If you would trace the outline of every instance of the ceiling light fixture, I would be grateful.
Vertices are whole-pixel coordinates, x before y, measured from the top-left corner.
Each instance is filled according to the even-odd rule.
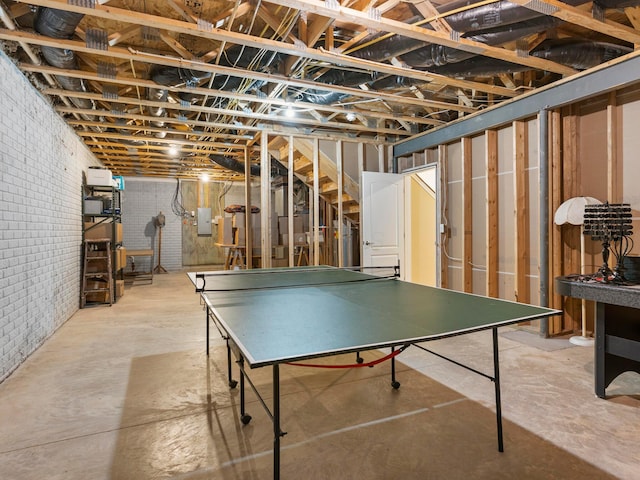
[[[356,115],[354,113],[350,112],[346,114],[346,118],[349,122],[353,122],[356,118]]]
[[[178,146],[174,145],[171,145],[169,148],[168,152],[170,156],[177,156],[179,152],[179,150]]]
[[[203,182],[209,182],[209,175],[206,173],[202,173],[200,176],[200,180]]]
[[[288,106],[285,111],[285,115],[287,118],[291,118],[295,117],[295,110],[290,106]]]

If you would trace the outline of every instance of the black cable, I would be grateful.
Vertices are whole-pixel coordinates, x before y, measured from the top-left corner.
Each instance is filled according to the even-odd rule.
[[[188,216],[187,212],[182,204],[182,193],[180,187],[180,181],[178,178],[175,191],[172,200],[171,207],[174,214],[182,218],[186,218]]]

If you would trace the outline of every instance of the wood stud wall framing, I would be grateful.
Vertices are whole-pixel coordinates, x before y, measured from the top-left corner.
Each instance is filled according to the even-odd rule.
[[[293,136],[289,136],[288,139],[288,207],[287,211],[288,215],[289,246],[288,251],[289,266],[295,265],[295,254],[293,246],[293,237],[290,233],[294,231],[294,221],[293,217],[294,207],[294,193],[293,189],[294,179],[294,140]]]
[[[463,185],[462,189],[463,195],[463,237],[462,264],[463,291],[469,293],[473,292],[472,244],[473,236],[473,209],[472,186],[472,158],[471,139],[467,137],[462,139],[462,175]]]
[[[251,191],[251,164],[250,159],[249,150],[246,146],[244,149],[244,174],[245,202],[245,233],[245,255],[246,265],[249,270],[253,267],[253,229],[253,216],[251,213],[252,198]]]
[[[442,288],[449,288],[449,278],[448,274],[449,260],[446,254],[446,244],[449,236],[448,232],[449,226],[443,223],[444,227],[444,232],[439,233],[440,239],[440,256],[441,260],[440,265],[440,284]],[[440,145],[438,148],[438,163],[440,166],[441,171],[440,180],[440,190],[445,196],[448,188],[447,184],[448,174],[448,169],[446,168],[447,150],[447,145]],[[446,203],[441,206],[441,212],[442,218],[448,218],[447,204]]]
[[[261,182],[260,181],[261,189],[261,246],[262,268],[269,268],[272,266],[271,257],[272,233],[270,230],[271,220],[270,222],[271,210],[271,182],[270,167],[271,161],[268,149],[268,133],[264,130],[261,134],[261,160],[260,164]],[[249,231],[246,236],[249,236]]]
[[[563,201],[579,195],[580,173],[579,168],[580,164],[579,160],[580,156],[579,144],[576,140],[579,134],[579,125],[580,121],[579,110],[577,106],[573,105],[562,109],[562,162],[558,174],[562,180],[561,184],[562,190],[559,206]],[[562,245],[561,250],[563,263],[561,276],[567,272],[574,273],[580,271],[580,238],[581,232],[577,229],[571,229],[563,228],[561,232]],[[566,329],[578,328],[580,320],[580,300],[567,297],[564,300],[565,312],[564,319],[555,317],[554,330],[550,329],[549,335],[560,333]]]
[[[310,245],[311,251],[309,257],[313,257],[313,264],[318,266],[320,262],[319,239],[319,217],[320,211],[319,180],[320,174],[319,161],[320,153],[319,140],[314,137],[313,144],[313,201],[311,202],[313,214],[312,220],[310,217],[310,224],[312,222]]]
[[[498,229],[499,221],[498,198],[499,194],[498,185],[498,135],[496,130],[485,130],[486,148],[486,180],[487,184],[486,191],[487,204],[486,251],[486,295],[492,297],[499,297],[499,278],[498,274],[499,246],[499,240]]]
[[[309,186],[310,229],[309,250],[308,257],[310,264],[332,263],[337,254],[336,264],[343,267],[344,251],[342,241],[344,234],[343,221],[349,225],[353,223],[348,216],[351,211],[342,204],[353,201],[345,191],[343,145],[341,141],[336,143],[336,163],[334,167],[324,156],[318,139],[313,139],[307,144],[304,137],[287,136],[285,147],[278,138],[277,146],[288,170],[287,179],[287,213],[288,219],[287,228],[289,232],[294,232],[294,180],[296,175]],[[276,233],[271,231],[271,190],[270,167],[271,155],[268,141],[276,138],[264,132],[261,138],[261,172],[268,172],[260,177],[260,204],[268,206],[261,209],[260,224],[268,226],[261,229],[261,244],[252,246],[260,249],[263,259],[266,252],[270,252],[277,241]],[[250,162],[247,161],[248,151],[245,151],[245,205],[251,205],[250,196],[251,184],[250,179]],[[322,182],[335,177],[336,187],[331,193],[336,195],[335,203],[323,197]],[[290,233],[288,247],[288,264],[294,267],[297,263],[294,235]],[[304,173],[296,173],[297,152],[301,154],[301,159],[313,158]],[[252,238],[250,225],[247,220],[246,226],[247,250],[247,262],[251,261],[250,243]],[[364,167],[364,144],[358,143],[358,157],[359,173]],[[267,254],[262,267],[272,267],[271,255]],[[341,239],[335,249],[331,240],[335,237]],[[332,223],[338,219],[342,219],[335,230]],[[320,224],[326,226],[321,232]],[[325,241],[319,240],[322,233]],[[331,170],[327,176],[326,169]]]
[[[529,219],[530,214],[529,201],[529,188],[527,171],[528,159],[528,135],[527,126],[524,121],[515,121],[513,125],[514,160],[513,164],[514,194],[515,256],[515,297],[519,302],[526,303],[530,302],[529,281],[529,272],[530,256],[526,253],[530,251]]]
[[[543,114],[548,115],[549,178],[536,181],[549,181],[548,224],[539,226],[549,231],[549,276],[546,280],[550,290],[549,307],[564,310],[565,314],[549,320],[547,333],[551,336],[578,331],[582,321],[580,300],[562,297],[555,293],[554,282],[555,277],[581,272],[580,243],[581,229],[555,225],[553,218],[558,207],[569,198],[588,194],[583,191],[582,168],[590,168],[581,160],[587,152],[580,153],[581,105],[573,104]],[[473,248],[480,244],[474,238],[472,218],[483,209],[474,208],[472,185],[472,137],[459,138],[462,179],[461,198],[445,198],[440,207],[440,215],[444,224],[450,219],[452,202],[461,202],[462,216],[460,225],[447,225],[439,240],[440,272],[440,285],[444,288],[455,288],[468,292],[483,292],[479,285],[474,285]],[[530,158],[529,119],[511,122],[513,148],[512,169],[513,173],[514,257],[514,297],[519,302],[530,303],[535,289],[532,280],[538,272],[531,271],[532,226],[531,221],[532,210],[530,189],[536,179],[531,177],[536,169]],[[504,294],[501,290],[500,253],[504,248],[499,242],[510,241],[510,235],[500,231],[499,203],[511,199],[501,199],[498,180],[499,151],[498,128],[483,131],[486,181],[485,240],[486,270],[484,294],[493,298]],[[607,201],[619,203],[623,201],[621,157],[618,151],[622,142],[621,108],[616,91],[603,98],[606,103],[606,134],[606,169],[605,167]],[[425,158],[436,152],[440,171],[440,188],[444,196],[450,196],[449,159],[448,145],[441,145],[423,153]],[[462,272],[459,286],[450,276],[451,258],[449,258],[452,228],[457,230],[456,237],[462,250]]]
[[[607,114],[607,172],[608,176],[607,189],[607,198],[610,203],[621,203],[619,184],[619,170],[617,150],[618,141],[617,134],[619,130],[617,118],[617,102],[616,91],[609,93],[608,97]]]
[[[337,248],[338,262],[338,267],[344,267],[344,251],[343,240],[344,236],[343,221],[343,204],[342,200],[343,196],[343,148],[342,141],[338,141],[337,146],[337,156],[336,161],[337,167],[338,201],[337,212],[338,226],[337,235],[338,241]],[[325,241],[329,241],[328,237]]]
[[[462,212],[460,231],[462,273],[460,289],[466,292],[482,292],[482,288],[474,287],[474,278],[473,251],[474,245],[473,218],[484,210],[486,226],[485,250],[486,270],[484,294],[497,298],[500,294],[499,252],[501,240],[514,243],[515,269],[514,296],[517,301],[530,302],[530,252],[531,235],[529,223],[530,219],[530,192],[528,168],[529,162],[528,124],[525,120],[512,123],[513,137],[513,152],[512,167],[514,196],[513,201],[514,228],[512,241],[507,234],[500,237],[498,164],[499,160],[498,130],[494,129],[484,131],[486,170],[486,209],[474,208],[473,187],[473,153],[471,137],[464,137],[460,139],[462,181],[461,198],[447,198],[441,213],[444,219],[450,219],[448,207],[453,202],[461,202]],[[447,247],[451,225],[441,235],[441,274],[440,285],[445,288],[453,288],[449,281],[448,272],[451,262]],[[447,168],[449,160],[447,146],[442,144],[438,149],[441,178],[441,190],[447,194],[449,180]]]
[[[550,190],[549,201],[550,207],[549,209],[550,219],[562,202],[563,181],[562,176],[562,128],[563,122],[561,113],[558,109],[549,114],[550,116],[549,148],[551,165],[550,172]],[[551,234],[549,244],[550,254],[550,266],[549,271],[550,280],[563,274],[563,255],[557,252],[563,252],[563,248],[561,227],[556,225],[549,225]],[[549,335],[562,331],[562,317],[556,316],[549,319],[548,328]],[[550,308],[562,309],[562,297],[552,289],[553,295],[550,296]]]

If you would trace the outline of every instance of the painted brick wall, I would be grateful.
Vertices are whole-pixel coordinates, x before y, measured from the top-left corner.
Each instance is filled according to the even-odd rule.
[[[150,179],[142,177],[126,177],[122,201],[123,244],[128,249],[144,249],[153,248],[155,253],[154,267],[158,262],[158,235],[152,220],[161,212],[165,215],[166,224],[162,231],[162,239],[161,266],[170,271],[180,270],[182,266],[182,219],[174,214],[172,210],[172,202],[175,192],[177,180]],[[146,259],[136,259],[136,265]],[[146,265],[141,265],[140,270],[145,270]]]
[[[74,133],[52,109],[45,99],[33,88],[4,53],[0,53],[0,195],[0,381],[4,379],[17,367],[79,308],[81,228],[81,188],[84,172],[88,166],[99,164]]]

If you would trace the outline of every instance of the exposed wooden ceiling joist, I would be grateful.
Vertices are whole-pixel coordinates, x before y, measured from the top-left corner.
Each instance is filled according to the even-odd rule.
[[[189,169],[212,168],[220,178],[240,179],[244,173],[212,166],[208,154],[224,155],[242,161],[245,148],[252,163],[259,159],[263,131],[275,139],[278,135],[383,144],[401,140],[563,79],[632,51],[640,42],[640,0],[625,0],[621,9],[615,0],[604,0],[609,9],[573,0],[571,6],[556,0],[486,0],[475,2],[452,0],[353,0],[344,2],[313,0],[248,0],[195,2],[178,0],[115,0],[90,2],[71,0],[0,0],[0,41],[17,46],[5,50],[98,157],[117,171],[143,175],[190,176]],[[171,158],[169,145],[181,145],[188,155],[181,159]],[[56,17],[57,27],[46,23]]]

